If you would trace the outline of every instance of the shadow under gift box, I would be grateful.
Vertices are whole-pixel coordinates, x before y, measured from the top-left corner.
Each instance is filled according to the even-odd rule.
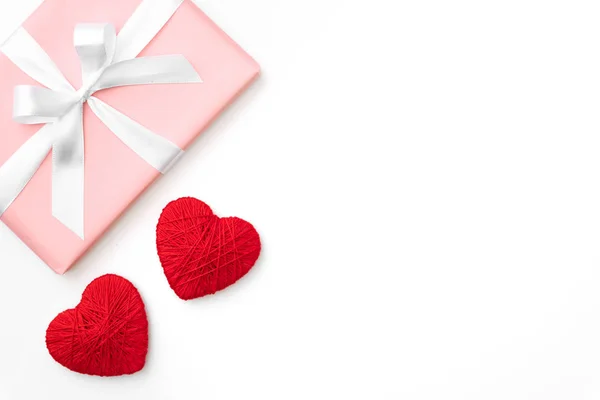
[[[205,15],[191,0],[185,0],[169,21],[141,53],[138,57],[178,54],[185,56],[203,80],[203,84],[167,84],[118,87],[97,92],[94,96],[156,133],[185,149],[233,99],[243,91],[259,74],[259,65]],[[84,241],[52,216],[52,166],[50,154],[22,192],[2,216],[1,220],[48,265],[59,274],[66,272],[125,210],[160,174],[123,143],[94,115],[86,104],[84,108],[85,168]],[[22,25],[41,46],[75,88],[81,87],[81,65],[73,43],[73,33],[78,23],[110,23],[119,31],[140,4],[142,0],[46,0]],[[13,92],[16,85],[40,85],[14,65],[4,54],[0,53],[0,166],[21,146],[44,125],[21,125],[12,119]]]

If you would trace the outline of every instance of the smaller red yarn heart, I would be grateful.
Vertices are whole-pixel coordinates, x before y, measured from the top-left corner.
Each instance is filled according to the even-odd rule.
[[[249,223],[237,217],[220,218],[214,214],[209,206],[198,199],[188,197],[172,201],[163,210],[157,226],[157,251],[167,279],[171,287],[182,300],[189,300],[212,294],[229,286],[245,275],[254,265],[261,251],[260,237],[254,227]]]
[[[83,293],[81,301],[75,308],[64,311],[57,315],[48,327],[46,334],[46,343],[49,353],[58,363],[75,372],[106,377],[132,374],[139,371],[144,367],[148,346],[148,323],[143,301],[137,289],[126,279],[116,275],[109,274],[96,279],[89,284]]]

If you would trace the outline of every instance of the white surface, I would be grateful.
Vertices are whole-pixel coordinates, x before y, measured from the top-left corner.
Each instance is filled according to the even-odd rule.
[[[0,287],[0,399],[361,399],[510,399],[600,399],[600,9],[597,1],[507,0],[503,1],[205,0],[201,7],[263,65],[263,77],[199,139],[182,161],[139,200],[76,268],[63,277],[55,275],[3,226],[0,235],[3,272]],[[85,285],[108,271],[124,275],[138,287],[146,303],[151,327],[151,347],[145,370],[131,377],[104,379],[77,375],[54,363],[43,346],[46,325],[59,312],[76,304]],[[187,303],[178,300],[168,287],[155,253],[154,229],[160,210],[170,200],[187,194],[206,200],[221,216],[236,215],[255,223],[262,236],[265,250],[257,267],[235,286],[215,296]],[[35,0],[0,0],[0,27],[33,9]]]

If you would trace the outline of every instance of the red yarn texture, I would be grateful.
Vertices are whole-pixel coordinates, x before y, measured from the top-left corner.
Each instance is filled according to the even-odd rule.
[[[148,346],[148,323],[143,301],[138,291],[128,280],[116,275],[104,275],[91,282],[84,291],[81,302],[74,308],[60,313],[50,324],[46,333],[46,344],[50,354],[56,361],[71,370],[83,374],[103,376],[116,376],[136,373],[144,367]]]
[[[229,286],[241,278],[252,268],[260,254],[261,246],[259,235],[251,224],[237,217],[221,218],[213,214],[211,208],[202,201],[189,197],[176,200],[167,205],[160,216],[157,228],[157,251],[167,279],[171,287],[181,299],[188,300],[212,294]]]

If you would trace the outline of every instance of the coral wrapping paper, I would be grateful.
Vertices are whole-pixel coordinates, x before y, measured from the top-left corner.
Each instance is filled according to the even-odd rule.
[[[95,96],[146,127],[185,149],[201,132],[259,73],[259,65],[211,21],[191,0],[185,0],[169,21],[138,57],[173,54],[183,54],[203,79],[203,84],[174,84],[119,87],[98,92]],[[51,154],[44,162],[25,189],[2,216],[1,220],[43,260],[56,272],[61,274],[67,271],[102,234],[110,225],[160,174],[125,145],[94,115],[86,104],[84,108],[85,155],[85,240],[82,240],[52,216],[51,203]],[[79,23],[112,23],[118,32],[142,0],[46,0],[28,19],[23,25],[47,53],[74,87],[81,87],[80,63],[73,42],[74,27]],[[0,165],[43,125],[21,125],[12,120],[13,89],[17,85],[40,85],[15,66],[4,54],[0,53]]]

